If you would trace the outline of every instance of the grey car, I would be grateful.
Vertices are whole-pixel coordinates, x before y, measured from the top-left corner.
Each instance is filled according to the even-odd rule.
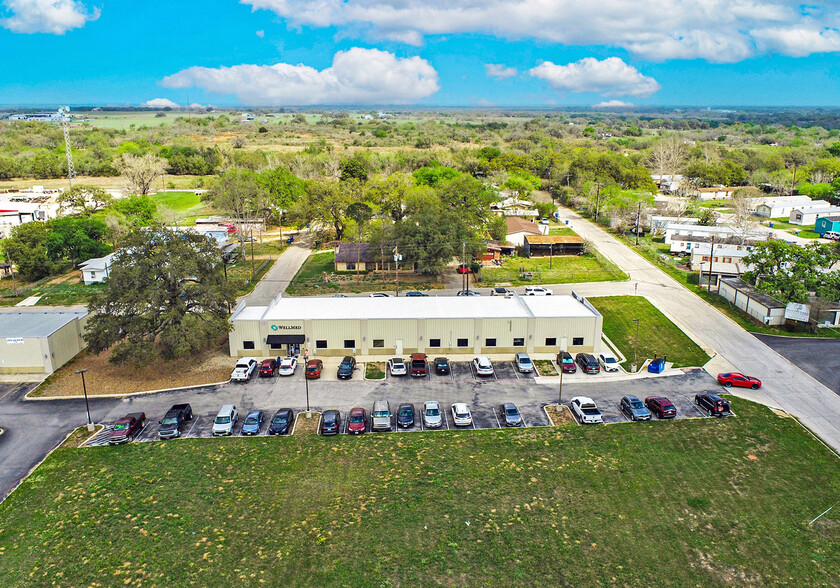
[[[241,430],[241,435],[259,435],[264,419],[264,414],[262,410],[252,410],[247,414]]]
[[[507,427],[516,427],[523,426],[524,422],[518,409],[514,403],[506,403],[499,406],[499,411],[502,424]]]
[[[622,397],[620,401],[620,409],[627,417],[634,421],[651,420],[651,412],[645,407],[643,402],[638,398],[631,395]]]
[[[423,415],[422,416],[424,425],[428,428],[440,428],[442,424],[442,414],[439,403],[436,401],[428,401],[424,403]]]

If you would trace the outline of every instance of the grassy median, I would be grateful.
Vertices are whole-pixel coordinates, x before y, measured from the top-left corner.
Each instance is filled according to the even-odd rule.
[[[777,416],[764,407],[736,399],[733,404],[739,418],[571,427],[323,437],[196,439],[83,449],[58,449],[0,507],[0,561],[6,586],[66,585],[268,586],[593,585],[640,586],[757,585],[833,586],[840,575],[840,512],[832,511],[810,527],[808,522],[837,501],[840,490],[839,460],[791,419]]]

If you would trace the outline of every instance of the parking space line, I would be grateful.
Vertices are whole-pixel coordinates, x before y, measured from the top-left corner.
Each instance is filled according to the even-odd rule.
[[[498,417],[497,411],[494,409],[493,408],[493,413],[497,423],[497,428],[502,428],[499,420]]]
[[[185,436],[191,434],[196,425],[200,419],[200,416],[196,416],[193,420],[193,424],[187,432]]]
[[[449,411],[443,410],[443,418],[446,425],[447,430],[450,430],[447,413]],[[438,404],[441,405],[441,403]]]

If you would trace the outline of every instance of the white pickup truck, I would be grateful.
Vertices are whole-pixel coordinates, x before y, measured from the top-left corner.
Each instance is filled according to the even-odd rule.
[[[576,396],[571,399],[570,405],[573,413],[581,424],[603,424],[603,418],[594,401],[588,397]]]

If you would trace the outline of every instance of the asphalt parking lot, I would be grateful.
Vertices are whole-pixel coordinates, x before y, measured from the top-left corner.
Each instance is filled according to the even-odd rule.
[[[840,395],[840,339],[789,337],[755,334],[755,337],[836,393]]]

